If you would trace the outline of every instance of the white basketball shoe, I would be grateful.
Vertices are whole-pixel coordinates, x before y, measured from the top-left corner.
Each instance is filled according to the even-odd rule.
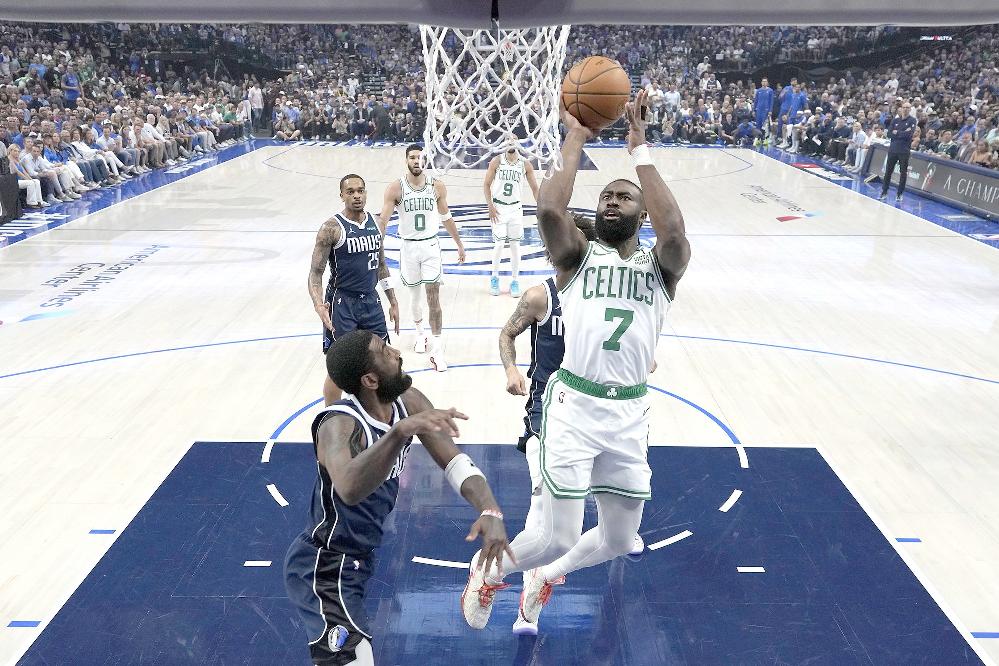
[[[644,554],[645,546],[644,541],[640,535],[636,534],[630,551],[625,555],[629,560],[636,561],[640,560]]]
[[[430,355],[429,360],[431,364],[437,372],[443,372],[447,371],[448,367],[444,354],[444,344],[442,340],[435,339],[431,343]]]
[[[500,590],[507,588],[509,584],[490,585],[485,582],[485,570],[478,567],[478,561],[481,554],[481,549],[473,557],[470,565],[468,581],[461,596],[460,601],[464,618],[470,627],[474,629],[483,629],[488,622],[492,609],[495,593]]]
[[[543,576],[541,568],[537,568],[525,573],[524,585],[520,600],[520,617],[527,623],[537,625],[538,619],[543,606],[549,602],[554,586],[566,583],[564,575],[553,581],[546,581]]]

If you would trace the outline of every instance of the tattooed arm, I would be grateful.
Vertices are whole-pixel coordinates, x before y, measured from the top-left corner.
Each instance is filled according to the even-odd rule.
[[[393,427],[372,446],[366,447],[364,430],[357,420],[349,416],[333,413],[319,426],[317,449],[319,460],[330,476],[340,498],[349,505],[355,505],[372,493],[378,486],[386,480],[402,449],[408,436],[400,429]]]
[[[349,416],[333,412],[320,424],[317,435],[317,452],[320,462],[327,471],[340,498],[349,505],[356,505],[365,499],[387,479],[407,440],[417,435],[434,458],[443,468],[457,452],[452,439],[460,434],[455,421],[468,418],[453,408],[446,410],[434,409],[426,399],[413,388],[405,396],[411,415],[398,421],[380,438],[370,446],[366,446],[364,431],[359,421]],[[496,508],[495,500],[483,478],[483,484],[471,483],[466,496],[476,508]],[[414,392],[423,401],[415,405],[411,397]]]
[[[308,287],[310,296],[316,311],[327,330],[333,331],[331,319],[330,304],[325,301],[322,283],[322,279],[331,249],[340,241],[341,227],[333,218],[323,223],[318,233],[312,257],[308,281]]]
[[[513,395],[526,395],[526,381],[516,365],[516,355],[515,338],[526,330],[533,324],[543,319],[548,307],[548,300],[547,289],[544,285],[538,285],[527,290],[519,301],[516,309],[502,329],[499,338],[500,357],[507,375],[507,385],[506,390]]]

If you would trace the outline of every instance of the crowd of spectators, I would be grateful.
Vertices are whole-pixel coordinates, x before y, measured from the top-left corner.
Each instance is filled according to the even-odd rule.
[[[0,141],[8,159],[0,161],[0,171],[16,174],[30,207],[42,207],[81,197],[96,187],[106,187],[249,137],[252,129],[267,130],[277,140],[324,139],[410,142],[421,138],[426,117],[423,58],[418,28],[404,25],[284,25],[100,24],[86,25],[0,24]],[[818,154],[856,169],[870,143],[884,140],[885,127],[904,107],[919,123],[913,147],[960,161],[990,167],[999,165],[999,27],[983,26],[963,30],[955,42],[914,48],[905,58],[870,70],[851,70],[823,81],[772,81],[773,94],[739,71],[786,60],[821,60],[865,52],[891,38],[893,30],[881,27],[819,28],[729,26],[725,27],[658,26],[643,32],[641,39],[625,28],[610,26],[573,26],[566,61],[602,54],[618,60],[650,94],[650,138],[656,141],[755,145],[769,140],[790,150]],[[283,70],[273,77],[230,77],[224,68],[193,68],[165,55],[183,49],[215,54],[240,49]]]

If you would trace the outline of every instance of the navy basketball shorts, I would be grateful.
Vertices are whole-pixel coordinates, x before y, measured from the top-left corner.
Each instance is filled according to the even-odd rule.
[[[318,666],[342,666],[356,660],[355,650],[362,639],[372,640],[370,625],[364,606],[366,584],[373,572],[374,560],[370,557],[348,555],[317,546],[306,533],[298,536],[287,551],[284,567],[285,585],[289,600],[301,618],[306,631],[312,663]]]
[[[331,320],[336,332],[331,332],[323,327],[323,352],[324,355],[334,340],[354,330],[369,330],[380,336],[384,341],[389,342],[388,331],[384,312],[378,293],[374,292],[369,293],[349,292],[341,290],[334,290],[332,294],[331,307]]]
[[[529,398],[525,406],[526,412],[523,420],[525,425],[525,429],[524,433],[518,441],[517,445],[517,449],[523,453],[526,453],[526,441],[532,437],[539,437],[542,418],[542,407],[545,389],[546,385],[532,380],[529,391]]]

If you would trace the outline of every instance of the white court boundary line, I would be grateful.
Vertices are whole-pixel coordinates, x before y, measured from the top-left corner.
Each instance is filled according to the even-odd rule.
[[[899,547],[905,544],[900,544],[888,535],[884,523],[877,514],[870,509],[870,504],[848,482],[825,453],[824,448],[817,444],[814,447],[847,489],[861,508],[872,521],[882,535],[895,551],[935,602],[986,666],[997,666],[996,662],[985,652],[978,639],[974,637],[929,579],[925,572],[911,560],[912,556],[911,552],[907,554],[906,549]]]
[[[720,512],[728,512],[735,504],[739,499],[743,493],[743,491],[739,489],[735,489],[730,496],[725,502],[719,509]]]
[[[737,566],[737,573],[766,573],[765,568],[762,566]]]
[[[648,545],[647,550],[654,551],[670,545],[694,535],[690,530],[684,530],[684,531],[661,541]]]
[[[415,563],[441,567],[463,569],[469,569],[471,563],[435,559],[418,556],[414,556],[411,561]]]
[[[281,507],[285,507],[289,506],[289,502],[282,495],[275,485],[272,483],[265,486],[273,498]]]
[[[268,439],[266,443],[262,452],[261,459],[261,463],[269,463],[273,447],[276,441],[272,439]]]

